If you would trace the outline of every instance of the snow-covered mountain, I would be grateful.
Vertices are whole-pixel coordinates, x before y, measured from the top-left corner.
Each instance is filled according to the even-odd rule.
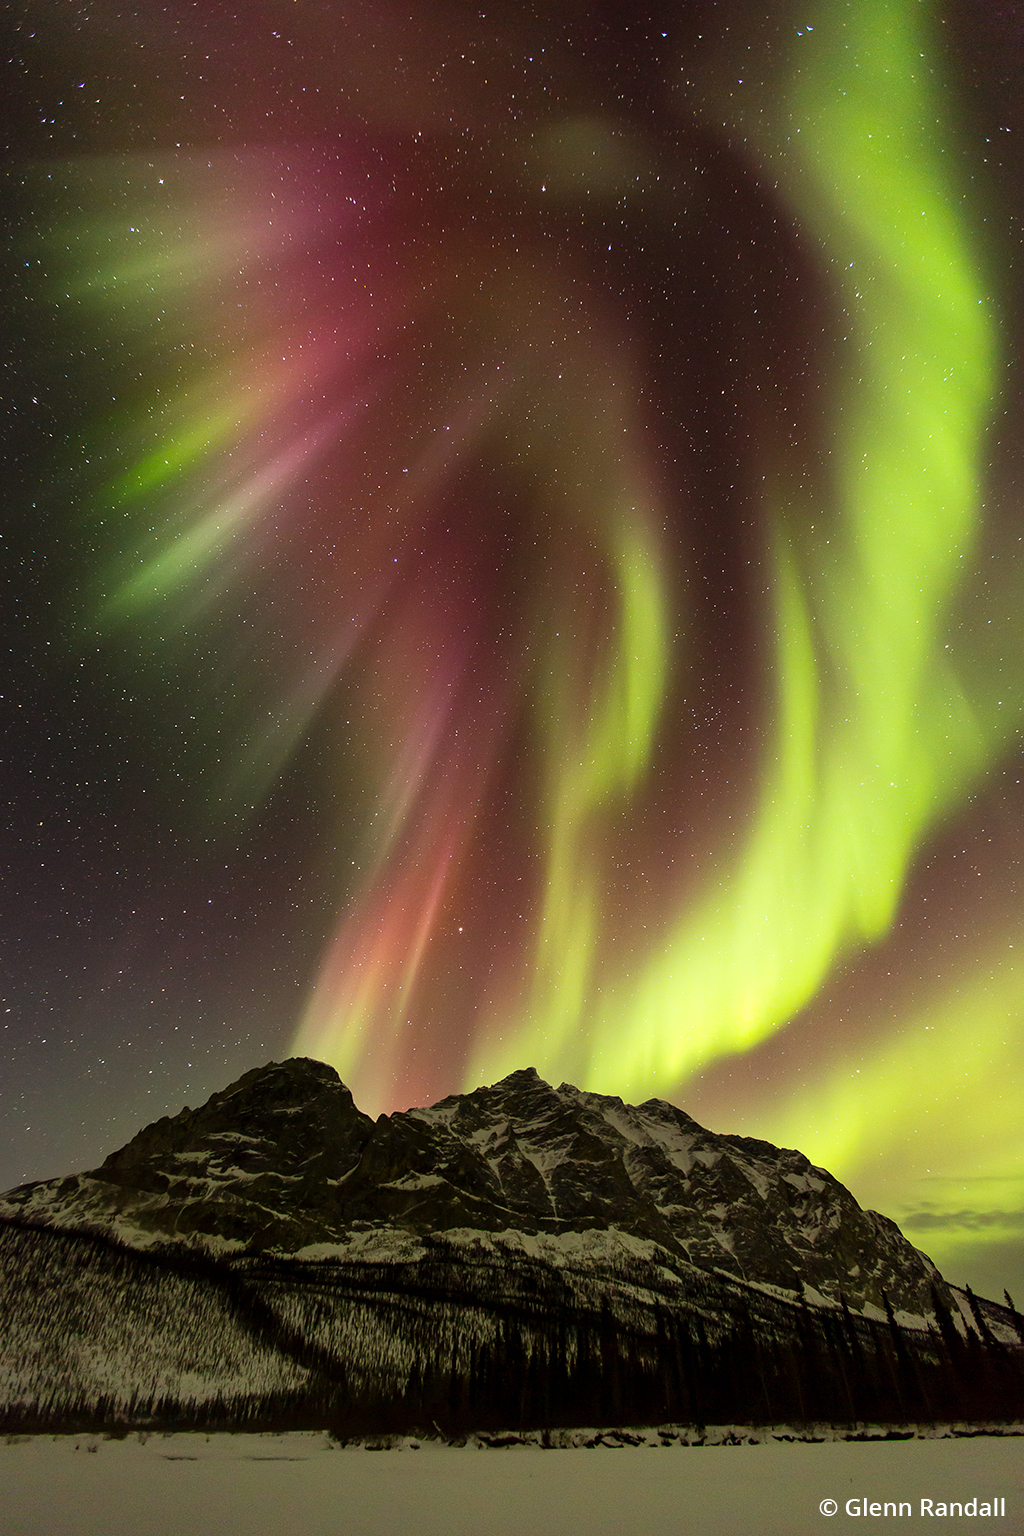
[[[0,1199],[0,1214],[113,1235],[135,1246],[172,1241],[301,1254],[384,1233],[402,1237],[466,1230],[554,1238],[587,1232],[628,1234],[660,1247],[670,1269],[694,1268],[795,1292],[802,1284],[823,1298],[883,1309],[883,1291],[904,1312],[927,1315],[939,1273],[888,1218],[863,1209],[839,1182],[800,1154],[747,1138],[711,1133],[668,1103],[652,1099],[637,1107],[565,1084],[552,1089],[532,1068],[433,1106],[372,1120],[360,1112],[332,1067],[295,1057],[251,1071],[202,1107],[154,1122],[92,1172],[20,1187]]]
[[[1023,1396],[1020,1319],[1008,1309],[958,1293],[885,1217],[864,1210],[838,1181],[797,1152],[705,1130],[680,1110],[655,1099],[637,1107],[565,1084],[552,1089],[531,1068],[429,1108],[369,1119],[330,1067],[303,1058],[252,1070],[200,1108],[154,1122],[92,1172],[23,1186],[0,1198],[0,1312],[6,1323],[0,1427],[110,1423],[341,1424],[350,1432],[442,1422],[465,1428],[767,1419],[1004,1416]]]

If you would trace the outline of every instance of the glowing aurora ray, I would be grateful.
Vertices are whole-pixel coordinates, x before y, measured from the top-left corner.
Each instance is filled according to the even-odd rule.
[[[518,982],[566,1041],[576,1036],[601,934],[602,899],[607,877],[599,847],[604,818],[625,800],[648,765],[661,710],[668,662],[668,598],[656,525],[656,499],[643,472],[640,427],[622,403],[628,391],[600,371],[593,397],[565,421],[564,440],[576,438],[583,485],[548,490],[549,512],[590,557],[611,589],[612,622],[586,645],[587,619],[561,601],[525,620],[536,652],[528,682],[510,671],[485,707],[478,702],[462,727],[465,746],[446,746],[440,731],[430,751],[431,779],[444,787],[424,788],[421,774],[396,773],[396,782],[416,783],[416,834],[389,839],[357,905],[373,913],[371,938],[358,915],[343,921],[307,1008],[294,1049],[327,1056],[384,1098],[402,1059],[402,1027],[415,1007],[420,963],[446,887],[454,884],[490,771],[499,759],[506,726],[499,723],[518,694],[527,693],[543,775],[544,869],[536,948]],[[587,574],[568,563],[555,582],[588,595]],[[429,901],[417,920],[415,890],[436,870]],[[423,732],[410,721],[399,728],[402,739],[410,742]],[[526,437],[527,453],[539,451]]]
[[[814,521],[767,464],[765,506],[775,528],[776,714],[759,803],[740,852],[679,917],[665,946],[639,967],[580,978],[584,940],[566,934],[561,965],[578,1024],[570,1040],[558,1005],[530,1009],[514,1030],[504,1022],[480,1039],[466,1082],[493,1079],[529,1059],[553,1075],[635,1096],[674,1083],[719,1054],[742,1050],[783,1023],[809,998],[837,958],[884,932],[896,909],[906,871],[924,832],[961,796],[1001,742],[984,736],[946,658],[942,640],[946,604],[961,578],[978,516],[978,452],[993,389],[994,351],[991,321],[944,157],[925,8],[897,0],[823,11],[784,109],[788,132],[762,144],[764,170],[786,188],[796,215],[818,235],[849,329],[848,353],[837,386],[831,462],[840,514],[828,544],[799,526]],[[569,877],[553,899],[572,908],[577,894]]]
[[[593,823],[628,795],[649,762],[662,699],[667,662],[667,614],[659,564],[653,544],[641,543],[643,525],[635,506],[628,509],[617,557],[620,619],[607,662],[584,707],[586,717],[578,726],[579,684],[568,647],[554,647],[551,654],[551,698],[545,699],[543,737],[547,747],[549,848],[536,954],[530,986],[530,1014],[545,1020],[545,1052],[571,1046],[585,1010],[601,937],[601,901],[606,874],[594,846]]]

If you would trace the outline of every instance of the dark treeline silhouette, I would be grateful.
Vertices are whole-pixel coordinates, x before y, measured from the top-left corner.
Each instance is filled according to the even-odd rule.
[[[696,1274],[687,1283],[643,1257],[556,1264],[512,1247],[419,1239],[413,1258],[305,1261],[163,1249],[140,1251],[104,1238],[3,1221],[0,1225],[0,1303],[3,1309],[3,1386],[0,1390],[0,1431],[13,1432],[161,1429],[258,1430],[325,1428],[342,1438],[404,1433],[463,1435],[467,1433],[668,1424],[900,1424],[959,1421],[988,1424],[1024,1417],[1024,1325],[1015,1309],[973,1297],[954,1315],[945,1289],[934,1288],[931,1326],[905,1327],[885,1296],[883,1318],[868,1318],[848,1307],[813,1305],[797,1281],[791,1295],[779,1295],[724,1275]]]

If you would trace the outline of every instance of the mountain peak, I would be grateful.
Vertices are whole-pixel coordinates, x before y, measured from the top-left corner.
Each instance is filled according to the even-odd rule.
[[[272,1072],[279,1072],[297,1077],[336,1083],[341,1082],[340,1076],[334,1067],[317,1059],[303,1056],[289,1056],[281,1062],[267,1062],[264,1067],[252,1069],[250,1073],[244,1074],[242,1081],[245,1077]]]
[[[232,1084],[210,1099],[224,1098],[257,1084],[275,1083],[283,1087],[287,1085],[304,1086],[311,1090],[317,1085],[344,1086],[337,1071],[329,1065],[308,1057],[287,1057],[282,1062],[270,1061],[262,1066],[250,1069]]]
[[[545,1080],[533,1065],[511,1072],[494,1084],[483,1088],[483,1092],[492,1094],[499,1093],[513,1093],[522,1092],[533,1093],[538,1091],[553,1095],[561,1092]]]

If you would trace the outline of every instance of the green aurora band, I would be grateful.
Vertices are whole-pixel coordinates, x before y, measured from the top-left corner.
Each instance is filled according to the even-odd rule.
[[[535,987],[526,1016],[495,1045],[485,1033],[466,1081],[492,1080],[527,1059],[630,1096],[678,1083],[720,1055],[743,1051],[789,1020],[841,957],[885,934],[897,910],[906,874],[923,837],[963,796],[1006,743],[1006,730],[985,730],[949,659],[946,636],[949,602],[963,578],[980,517],[979,453],[994,394],[994,326],[948,171],[924,5],[880,0],[873,4],[827,8],[807,42],[783,115],[788,132],[760,145],[762,174],[784,187],[797,218],[816,235],[847,325],[843,370],[835,382],[830,470],[839,516],[806,505],[776,465],[765,465],[764,506],[774,531],[775,707],[758,806],[730,866],[717,868],[703,895],[685,905],[659,953],[598,989],[590,987],[593,894],[583,862],[566,854],[594,812],[597,785],[608,788],[608,743],[623,742],[619,781],[624,789],[649,748],[657,720],[653,696],[668,668],[666,625],[658,617],[662,581],[653,562],[635,564],[622,604],[627,615],[619,645],[623,673],[643,655],[648,689],[613,678],[581,755],[593,768],[557,767],[546,911],[574,915],[542,929]],[[555,726],[549,729],[553,766],[568,757]]]

